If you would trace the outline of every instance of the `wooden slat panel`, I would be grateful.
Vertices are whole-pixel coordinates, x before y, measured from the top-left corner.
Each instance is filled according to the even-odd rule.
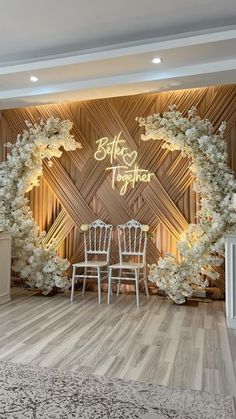
[[[175,103],[181,111],[186,113],[191,106],[196,106],[200,115],[210,119],[216,130],[223,119],[227,121],[226,139],[229,152],[229,160],[232,170],[236,170],[236,85],[214,87],[108,99],[7,110],[2,112],[0,123],[0,161],[5,160],[7,151],[4,147],[5,142],[15,140],[17,134],[25,128],[25,119],[35,123],[41,118],[46,119],[51,115],[64,119],[69,119],[74,123],[73,132],[77,141],[81,142],[83,149],[64,153],[61,159],[57,160],[52,168],[44,165],[44,176],[39,187],[29,194],[32,210],[41,230],[46,229],[48,233],[44,241],[48,243],[56,239],[60,255],[68,257],[73,262],[83,257],[83,244],[79,228],[80,224],[89,222],[96,218],[100,218],[115,225],[133,218],[150,225],[150,230],[154,236],[153,241],[149,241],[147,252],[148,263],[156,262],[158,257],[166,251],[170,251],[176,254],[176,242],[189,221],[194,223],[198,198],[193,191],[193,177],[188,170],[188,161],[177,152],[172,153],[162,149],[159,142],[142,142],[140,138],[142,131],[135,120],[135,116],[146,116],[155,112],[162,112]],[[121,131],[130,148],[138,151],[138,163],[140,167],[146,168],[155,173],[150,184],[138,184],[134,189],[128,190],[124,196],[120,196],[119,191],[111,188],[111,176],[105,171],[108,161],[96,162],[93,156],[96,146],[96,140],[103,136],[113,137]],[[213,284],[224,290],[224,272],[222,266],[218,270],[220,278]],[[113,242],[111,260],[117,262],[117,243]]]

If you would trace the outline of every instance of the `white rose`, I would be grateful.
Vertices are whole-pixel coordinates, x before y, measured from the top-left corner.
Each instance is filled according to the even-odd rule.
[[[87,224],[83,225],[82,224],[80,228],[82,232],[86,232],[88,229],[89,228]]]
[[[142,229],[143,232],[147,232],[149,230],[149,226],[147,225],[142,225],[141,229]]]

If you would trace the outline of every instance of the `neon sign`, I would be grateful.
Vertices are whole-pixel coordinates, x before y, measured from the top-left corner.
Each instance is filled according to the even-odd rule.
[[[108,137],[104,137],[96,141],[97,149],[94,156],[97,161],[101,161],[108,157],[109,157],[111,166],[107,167],[106,170],[112,172],[112,187],[115,188],[115,184],[121,183],[120,194],[124,196],[129,186],[134,189],[136,182],[150,182],[151,178],[154,174],[149,171],[145,169],[141,169],[136,162],[138,155],[137,151],[131,151],[126,145],[126,141],[121,138],[121,132],[111,140]]]

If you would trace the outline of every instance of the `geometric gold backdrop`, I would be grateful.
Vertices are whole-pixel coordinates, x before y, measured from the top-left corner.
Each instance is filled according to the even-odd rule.
[[[143,142],[139,139],[142,131],[135,120],[135,116],[147,116],[153,113],[167,111],[168,105],[175,104],[184,113],[192,106],[196,106],[200,115],[211,120],[216,130],[223,119],[227,122],[226,137],[229,155],[229,165],[236,171],[236,85],[222,86],[115,98],[8,110],[2,111],[0,123],[0,161],[5,160],[7,150],[2,146],[8,141],[13,142],[18,134],[25,128],[25,120],[35,123],[41,118],[47,119],[50,115],[73,121],[72,133],[83,148],[72,152],[63,152],[61,159],[55,159],[52,167],[44,166],[44,174],[39,187],[30,192],[30,203],[35,219],[41,229],[48,232],[45,240],[50,244],[51,240],[56,240],[59,254],[73,262],[83,258],[83,242],[79,230],[79,226],[98,218],[115,225],[134,218],[145,224],[149,224],[154,239],[148,240],[147,257],[148,263],[153,263],[167,251],[176,254],[176,243],[190,222],[194,222],[198,200],[193,190],[193,178],[188,169],[188,161],[178,152],[171,153],[161,148],[161,143],[153,141]],[[149,183],[139,183],[122,197],[117,189],[112,189],[110,174],[104,170],[109,164],[109,160],[95,161],[94,156],[97,139],[104,137],[112,138],[120,132],[120,130],[130,149],[138,151],[137,164],[155,174]],[[224,291],[224,275],[223,268],[219,267],[220,278],[213,285]],[[112,248],[111,262],[117,261],[117,244],[115,239]]]

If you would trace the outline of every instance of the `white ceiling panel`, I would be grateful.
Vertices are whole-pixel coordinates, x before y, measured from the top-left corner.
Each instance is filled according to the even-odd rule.
[[[52,101],[88,99],[100,97],[140,93],[147,90],[156,91],[207,85],[217,83],[236,82],[235,74],[236,66],[236,0],[167,0],[163,2],[156,0],[85,0],[12,0],[0,1],[0,108],[28,105]],[[161,65],[154,65],[151,61],[156,55],[162,58]],[[38,76],[38,82],[33,84],[30,80],[31,75]]]

